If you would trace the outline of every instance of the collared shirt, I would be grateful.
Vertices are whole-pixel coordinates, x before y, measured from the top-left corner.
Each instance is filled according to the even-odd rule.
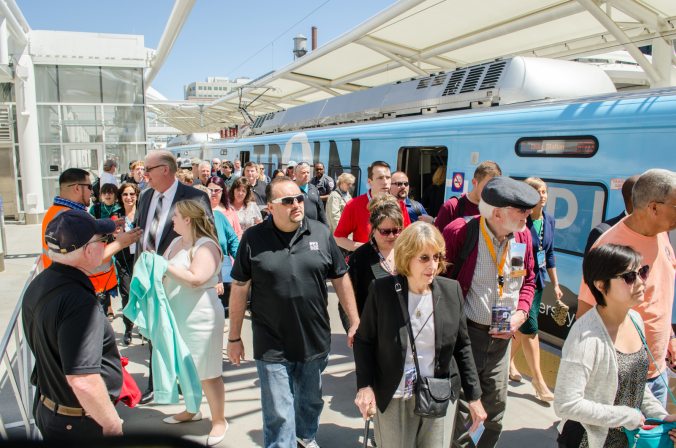
[[[178,187],[178,182],[176,179],[173,184],[163,193],[161,193],[156,190],[154,192],[149,207],[146,223],[142,223],[142,228],[147,229],[144,233],[143,250],[149,250],[148,246],[148,237],[151,224],[154,216],[160,194],[163,194],[162,209],[159,218],[157,230],[156,241],[159,241],[166,223],[171,219],[168,215]]]
[[[507,255],[503,269],[504,283],[502,297],[499,297],[498,284],[498,270],[495,262],[492,257],[485,240],[480,232],[478,240],[478,257],[471,285],[466,297],[465,308],[465,314],[471,320],[480,324],[491,325],[491,314],[493,306],[508,306],[512,308],[512,312],[516,311],[523,277],[511,277],[512,263],[510,254]],[[508,246],[508,242],[510,249],[516,243],[513,234],[508,235],[500,244],[487,225],[486,230],[495,249],[498,263],[501,259],[504,251]]]
[[[321,178],[313,177],[309,182],[315,186],[318,190],[321,196],[328,195],[332,191],[333,191],[335,187],[335,183],[332,178],[326,175],[322,175]]]
[[[68,200],[57,195],[54,199],[53,204],[59,206],[64,206],[72,209],[77,210],[87,211],[87,207],[83,204]]]
[[[251,303],[254,355],[254,359],[270,362],[307,362],[329,354],[331,333],[328,311],[328,294],[326,280],[342,277],[347,271],[344,257],[330,234],[328,227],[314,220],[305,219],[295,233],[283,232],[276,228],[272,219],[267,219],[260,224],[247,229],[242,237],[231,275],[234,280],[243,282],[251,280]]]

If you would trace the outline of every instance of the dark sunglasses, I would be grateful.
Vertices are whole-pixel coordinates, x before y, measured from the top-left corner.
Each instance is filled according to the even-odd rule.
[[[87,187],[91,192],[93,189],[93,188],[92,184],[79,183],[76,183],[67,185],[68,187],[75,186],[82,186]]]
[[[622,278],[625,282],[629,286],[633,285],[636,281],[639,276],[644,283],[647,280],[649,272],[650,266],[648,265],[644,265],[636,271],[631,271],[616,275],[615,278]]]
[[[399,235],[402,231],[402,227],[393,227],[395,228],[390,228],[386,229],[382,228],[378,228],[377,230],[382,236],[386,237],[391,235],[395,236]]]
[[[426,254],[420,255],[418,258],[419,261],[424,264],[430,262],[431,259],[435,262],[439,262],[442,258],[442,254],[440,253],[436,253],[431,256]]]
[[[301,195],[283,197],[272,200],[271,203],[276,204],[291,205],[293,205],[296,200],[299,204],[304,202],[305,197],[302,193]]]
[[[405,182],[401,181],[403,182],[392,182],[392,184],[398,187],[400,187],[405,186],[405,187],[409,186],[409,182]]]
[[[88,242],[84,245],[86,246],[93,243],[102,242],[106,244],[111,244],[114,240],[114,236],[111,234],[106,234],[108,235],[103,235],[103,236],[94,240]]]

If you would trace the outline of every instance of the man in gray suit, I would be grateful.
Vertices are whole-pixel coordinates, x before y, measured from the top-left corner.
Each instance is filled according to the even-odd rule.
[[[136,245],[135,253],[137,258],[142,251],[153,251],[159,254],[163,254],[173,239],[178,236],[173,227],[172,219],[176,202],[187,199],[192,199],[202,202],[204,208],[213,220],[213,216],[209,199],[205,193],[195,188],[182,184],[176,179],[177,165],[176,160],[171,152],[163,150],[156,150],[148,154],[145,160],[146,174],[149,187],[140,195],[135,218],[136,226],[144,230],[143,235]],[[142,405],[153,400],[152,368],[150,368],[148,386],[141,399]],[[151,355],[152,357],[152,345],[150,344]]]

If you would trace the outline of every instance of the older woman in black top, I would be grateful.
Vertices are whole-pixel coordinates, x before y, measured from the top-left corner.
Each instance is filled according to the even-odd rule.
[[[468,335],[463,307],[463,296],[458,282],[437,276],[445,270],[445,244],[442,236],[433,225],[418,221],[403,231],[395,244],[395,264],[398,276],[373,280],[353,345],[358,387],[355,403],[365,418],[373,408],[377,406],[375,432],[377,445],[382,448],[410,447],[445,448],[449,446],[454,406],[449,407],[446,418],[424,418],[414,414],[415,399],[413,388],[417,374],[408,337],[407,324],[410,320],[422,377],[448,378],[451,384],[453,404],[457,398],[461,385],[468,400],[474,429],[487,417],[480,400],[481,390]],[[400,285],[408,309],[404,315],[394,284]]]
[[[348,273],[352,282],[359,314],[361,313],[367,298],[369,285],[376,278],[388,277],[396,273],[394,262],[394,244],[403,228],[403,218],[401,209],[398,202],[394,196],[387,194],[372,199],[367,206],[370,213],[371,236],[369,243],[361,246],[351,255],[348,262],[349,268]],[[343,310],[339,307],[341,320],[345,329],[349,328],[349,322]]]

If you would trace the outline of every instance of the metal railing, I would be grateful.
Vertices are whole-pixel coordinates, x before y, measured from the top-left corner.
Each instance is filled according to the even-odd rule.
[[[22,304],[27,287],[37,274],[42,271],[41,257],[37,257],[14,310],[0,344],[0,391],[3,395],[3,401],[6,400],[7,382],[11,387],[12,396],[16,407],[12,410],[10,403],[4,402],[0,410],[0,438],[7,440],[9,436],[8,430],[23,427],[27,439],[39,438],[38,431],[31,416],[35,387],[30,384],[30,376],[35,360],[26,340],[22,323]],[[13,410],[19,408],[20,420],[6,423],[5,420]],[[16,418],[15,412],[10,418]]]

